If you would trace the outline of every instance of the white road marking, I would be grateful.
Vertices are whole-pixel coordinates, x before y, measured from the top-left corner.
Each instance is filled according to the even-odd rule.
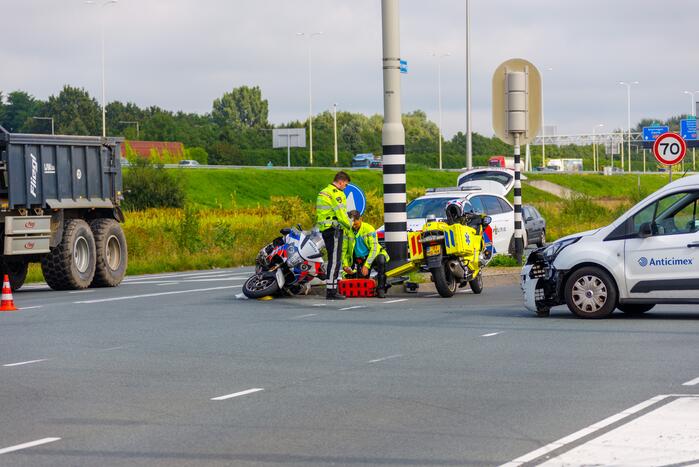
[[[436,297],[440,297],[440,296],[438,293],[436,294],[427,295],[426,297],[431,298]]]
[[[683,386],[691,386],[698,385],[699,383],[699,377],[692,380],[683,383]]]
[[[314,304],[311,306],[318,307],[324,307],[328,305],[324,303],[316,303],[318,304]]]
[[[183,282],[203,282],[224,281],[244,281],[248,279],[245,277],[213,277],[215,278],[191,279],[184,279],[180,281]]]
[[[70,294],[77,294],[92,293],[96,291],[94,289],[91,289],[87,290],[80,290],[67,292]]]
[[[482,335],[481,337],[490,337],[498,335],[502,333],[503,332],[493,332],[495,333],[490,333]]]
[[[38,306],[21,307],[20,310],[25,310],[41,308],[44,306],[42,305],[36,305]]]
[[[212,398],[211,400],[214,401],[226,400],[228,399],[246,395],[254,393],[265,390],[263,389],[265,388],[254,388],[246,390],[227,395]]]
[[[313,313],[315,314],[309,314],[298,316],[291,318],[292,319],[300,319],[315,316],[317,316],[317,314]]]
[[[146,284],[167,285],[178,284],[181,282],[179,281],[173,281],[155,280],[151,281],[145,280],[143,281],[135,281],[123,282],[123,285],[137,285]]]
[[[198,289],[182,290],[166,292],[155,293],[127,296],[90,300],[72,302],[76,304],[90,304],[134,299],[168,295],[202,292],[229,289],[241,287],[240,285],[235,285],[233,286],[226,286],[206,288]]]
[[[368,363],[374,363],[381,362],[392,359],[398,358],[404,356],[401,354],[395,354],[397,355],[393,355],[385,357],[372,360],[368,361]]]
[[[21,450],[53,442],[60,440],[61,438],[54,437],[50,438],[45,438],[34,441],[13,446],[1,449],[0,450],[0,454],[4,454]]]
[[[352,306],[348,307],[339,309],[339,311],[343,311],[355,309],[366,308],[365,306]]]
[[[104,352],[118,350],[126,348],[126,346],[116,346],[118,347],[113,347],[105,349],[101,349],[97,351]]]
[[[49,360],[47,359],[36,359],[38,360],[33,360],[20,362],[16,363],[6,364],[2,365],[5,367],[11,367],[24,365],[41,362]]]
[[[680,423],[674,428],[684,431],[675,435],[671,433],[659,433],[652,428],[661,425],[664,429],[666,424],[659,420],[651,418],[651,426],[644,427],[644,435],[652,437],[652,441],[648,439],[641,440],[632,433],[624,432],[624,427],[651,415],[655,415],[665,405],[611,431],[608,433],[620,432],[626,441],[631,440],[642,442],[641,448],[635,446],[636,455],[645,455],[649,454],[643,447],[657,447],[659,441],[664,438],[669,443],[676,441],[688,441],[693,444],[695,452],[685,450],[684,454],[689,453],[695,460],[699,453],[695,451],[699,442],[696,438],[696,434],[699,429],[697,412],[698,407],[683,416],[677,413],[670,417],[664,414],[664,420]],[[677,394],[673,395],[661,395],[654,397],[581,430],[542,447],[503,465],[502,467],[515,467],[536,460],[554,451],[576,442],[589,435],[602,430],[619,421],[629,417],[667,398],[691,398],[695,399],[695,405],[699,405],[699,399],[698,395]],[[638,464],[623,455],[627,452],[612,452],[606,450],[607,455],[617,457],[610,457],[605,461],[598,458],[585,460],[581,459],[573,460],[563,457],[555,457],[552,462],[559,458],[561,462],[553,465],[562,465],[567,461],[567,465],[607,465],[622,459],[629,465]],[[679,462],[669,457],[663,457],[662,462],[650,462],[650,464],[675,464]],[[669,453],[662,449],[655,452],[664,456]],[[624,445],[621,440],[617,438],[615,446]],[[599,446],[589,446],[600,452]],[[647,464],[649,458],[645,457],[643,463]],[[688,423],[682,424],[688,415]],[[697,428],[692,429],[691,424],[696,424]],[[591,442],[580,445],[586,446]]]
[[[410,299],[395,299],[397,300],[393,300],[382,302],[385,304],[399,303],[400,302],[408,301]]]

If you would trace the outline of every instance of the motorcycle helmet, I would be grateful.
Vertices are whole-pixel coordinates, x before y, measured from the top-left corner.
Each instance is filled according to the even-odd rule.
[[[447,223],[451,224],[460,223],[464,220],[467,220],[477,214],[471,203],[463,199],[455,199],[448,202],[445,207]]]

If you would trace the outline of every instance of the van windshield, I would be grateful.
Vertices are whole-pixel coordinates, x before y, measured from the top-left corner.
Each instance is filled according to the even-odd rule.
[[[431,216],[442,219],[446,217],[445,207],[448,202],[455,198],[449,197],[444,197],[442,198],[428,198],[416,199],[409,203],[407,207],[407,219],[425,218]]]

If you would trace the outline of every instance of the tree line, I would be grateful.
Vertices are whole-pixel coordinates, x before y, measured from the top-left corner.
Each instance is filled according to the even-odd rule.
[[[156,106],[142,108],[133,103],[111,102],[106,106],[107,135],[124,137],[128,140],[179,141],[189,148],[192,158],[213,164],[247,165],[286,164],[286,149],[272,149],[272,128],[308,128],[308,120],[289,122],[275,126],[268,121],[269,104],[259,87],[241,86],[226,92],[212,103],[211,113],[201,114],[167,110]],[[44,118],[52,118],[56,134],[75,135],[101,135],[101,105],[84,89],[65,85],[59,93],[43,101],[22,90],[6,93],[0,92],[0,124],[11,132],[28,133],[51,133],[51,122]],[[381,136],[382,116],[341,111],[337,113],[339,165],[348,166],[353,156],[358,153],[382,154]],[[438,128],[421,109],[403,115],[406,138],[407,163],[433,167],[438,165]],[[314,166],[333,166],[334,153],[333,115],[329,110],[313,116]],[[513,149],[495,137],[487,137],[474,132],[473,137],[474,165],[485,165],[488,157],[499,154],[510,155]],[[443,167],[458,168],[465,165],[466,135],[460,132],[443,142]],[[577,157],[589,153],[589,148],[572,146],[546,149],[552,153],[549,157]],[[308,148],[293,148],[291,152],[292,164],[296,166],[308,165]],[[680,117],[673,117],[669,121],[674,128]],[[651,120],[643,119],[637,128]]]

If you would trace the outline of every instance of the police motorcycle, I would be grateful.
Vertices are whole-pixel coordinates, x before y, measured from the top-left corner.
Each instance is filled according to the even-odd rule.
[[[469,285],[474,294],[481,294],[483,287],[482,270],[492,258],[492,245],[487,238],[492,238],[492,235],[484,235],[492,219],[475,211],[467,200],[450,200],[446,206],[446,220],[428,219],[421,232],[409,232],[408,237],[410,257],[410,262],[402,267],[389,271],[386,275],[393,277],[417,270],[430,273],[439,295],[446,298],[453,296],[458,288]]]
[[[311,281],[316,278],[325,279],[326,271],[321,251],[324,247],[322,236],[318,230],[303,231],[299,224],[295,227],[280,229],[280,236],[261,249],[256,258],[255,274],[245,281],[243,288],[243,294],[249,298],[259,298],[267,296],[284,294],[289,295],[296,295],[309,293]]]

